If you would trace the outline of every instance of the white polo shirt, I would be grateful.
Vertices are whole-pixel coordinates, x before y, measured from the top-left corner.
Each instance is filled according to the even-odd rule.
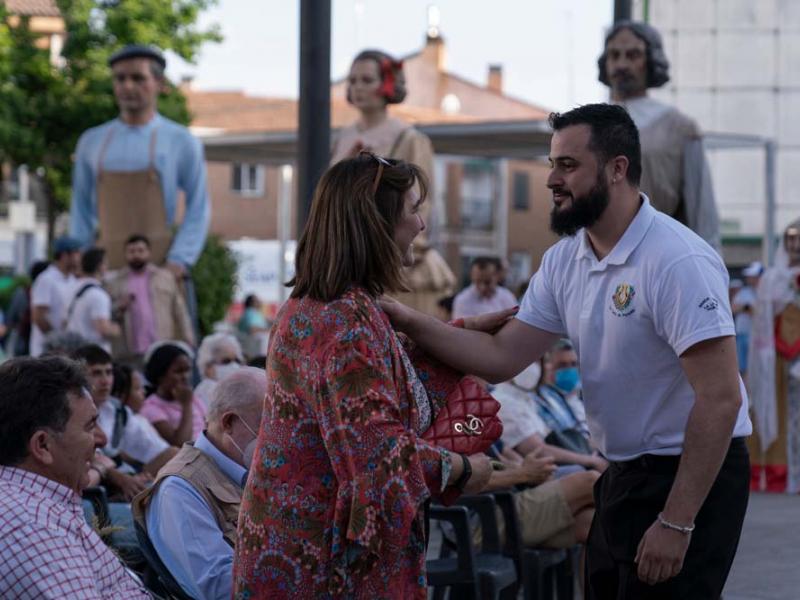
[[[123,408],[119,400],[112,397],[100,404],[98,408],[98,425],[107,437],[108,441],[106,446],[101,449],[104,454],[113,458],[117,457],[120,453],[124,453],[134,460],[145,464],[151,461],[171,446],[162,438],[151,424],[143,417],[135,413],[128,407],[124,407],[127,416],[125,425],[122,430],[118,440],[114,440],[114,433],[117,411]]]
[[[37,277],[31,289],[31,296],[32,314],[39,306],[48,308],[47,320],[54,331],[62,330],[65,310],[66,297],[76,279],[72,274],[64,275],[55,265],[51,264]],[[34,357],[39,356],[43,351],[45,334],[34,322],[31,329],[30,346],[30,355]]]
[[[587,422],[594,442],[610,461],[625,461],[647,453],[665,455],[681,454],[687,421],[696,397],[678,358],[690,347],[706,339],[736,335],[728,298],[728,273],[720,257],[705,241],[680,223],[652,208],[648,198],[642,193],[643,204],[633,221],[610,254],[598,262],[584,229],[549,248],[524,297],[517,318],[530,325],[570,338],[579,355]],[[753,430],[748,416],[746,391],[740,380],[743,401],[733,436],[748,436]]]
[[[111,343],[96,330],[94,322],[97,319],[111,320],[112,314],[112,303],[108,292],[103,289],[100,281],[93,278],[80,278],[72,285],[65,304],[64,314],[66,330],[76,332],[86,339],[88,343],[97,344],[109,353],[111,352]],[[86,289],[80,297],[75,297],[82,289],[90,284],[96,286]]]

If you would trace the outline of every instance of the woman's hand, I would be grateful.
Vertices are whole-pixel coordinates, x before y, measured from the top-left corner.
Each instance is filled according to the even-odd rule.
[[[172,393],[173,397],[185,408],[192,405],[194,395],[191,386],[182,384],[178,384],[173,388]]]
[[[482,453],[471,455],[468,457],[472,471],[472,473],[463,490],[463,494],[475,494],[483,492],[486,488],[489,482],[493,469],[486,455]]]
[[[389,318],[393,326],[396,331],[405,333],[415,311],[411,308],[400,302],[388,296],[384,295],[378,299],[379,305]]]
[[[490,313],[464,318],[464,328],[466,329],[484,332],[493,334],[500,330],[509,321],[519,312],[519,305],[512,308]]]

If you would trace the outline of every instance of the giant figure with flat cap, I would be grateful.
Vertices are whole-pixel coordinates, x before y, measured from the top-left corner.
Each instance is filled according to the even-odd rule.
[[[75,155],[70,234],[89,247],[99,234],[99,242],[108,252],[109,267],[115,269],[123,266],[125,241],[131,234],[145,234],[151,242],[153,263],[164,264],[178,279],[182,279],[197,260],[207,237],[210,218],[210,208],[202,144],[186,128],[157,113],[157,97],[164,88],[166,60],[157,47],[136,44],[125,46],[110,57],[109,64],[112,72],[114,96],[120,111],[119,117],[85,131],[79,139]],[[185,217],[173,236],[180,191],[185,195]]]
[[[616,23],[607,36],[604,51],[598,61],[600,81],[610,87],[612,101],[625,106],[640,132],[642,168],[640,189],[648,195],[653,207],[671,216],[690,228],[720,253],[719,221],[710,171],[705,155],[701,130],[694,120],[671,106],[648,96],[648,89],[661,87],[669,81],[669,63],[663,48],[661,36],[656,29],[645,23],[626,20]]]

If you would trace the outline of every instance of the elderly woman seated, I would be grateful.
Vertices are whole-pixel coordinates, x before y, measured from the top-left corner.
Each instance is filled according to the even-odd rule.
[[[199,384],[195,387],[194,393],[208,409],[212,391],[220,380],[240,368],[244,362],[242,349],[236,337],[227,333],[216,333],[207,336],[203,339],[198,350],[197,365],[202,378]]]

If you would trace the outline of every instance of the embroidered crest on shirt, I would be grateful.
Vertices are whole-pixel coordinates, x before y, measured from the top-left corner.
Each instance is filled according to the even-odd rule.
[[[612,296],[613,306],[610,311],[616,316],[629,316],[635,312],[631,305],[636,292],[633,286],[629,284],[621,284],[616,287],[615,293]]]

